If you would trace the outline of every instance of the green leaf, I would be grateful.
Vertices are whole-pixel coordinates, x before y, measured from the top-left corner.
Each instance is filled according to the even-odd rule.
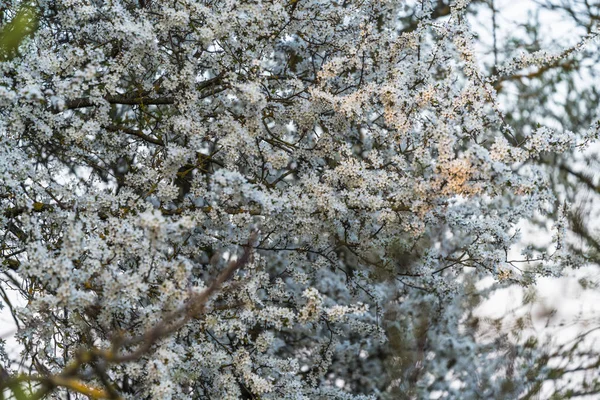
[[[0,61],[7,61],[16,56],[19,47],[25,38],[33,33],[37,29],[38,21],[37,11],[33,7],[27,6],[23,6],[17,13],[11,21],[3,26],[0,31]]]
[[[21,387],[19,383],[11,383],[9,387],[13,393],[16,400],[27,400],[31,398],[27,395],[25,393]]]

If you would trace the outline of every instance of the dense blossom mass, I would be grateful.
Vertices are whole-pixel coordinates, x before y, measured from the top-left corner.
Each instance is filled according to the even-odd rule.
[[[351,399],[391,397],[509,398],[536,384],[534,348],[531,343],[513,347],[509,356],[495,345],[475,340],[477,320],[464,311],[486,295],[476,283],[487,275],[502,283],[532,284],[538,276],[559,275],[563,267],[580,262],[564,250],[564,209],[553,228],[554,240],[547,252],[520,247],[519,222],[553,210],[555,203],[542,168],[531,160],[591,143],[598,136],[598,124],[583,132],[562,132],[541,126],[530,132],[518,132],[506,120],[496,95],[495,82],[511,72],[555,62],[586,44],[560,53],[523,54],[498,66],[492,77],[483,71],[473,51],[476,39],[465,15],[469,1],[456,1],[441,17],[437,1],[404,2],[395,0],[333,1],[299,0],[57,0],[35,2],[36,31],[0,63],[0,222],[3,280],[26,298],[22,308],[14,304],[26,368],[5,362],[4,373],[46,395],[143,399]],[[13,15],[26,1],[7,1],[12,5]],[[411,11],[413,24],[402,22]]]

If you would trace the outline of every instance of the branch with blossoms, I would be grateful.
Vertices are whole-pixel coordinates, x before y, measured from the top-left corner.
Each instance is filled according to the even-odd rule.
[[[152,348],[158,341],[175,333],[191,321],[200,317],[206,312],[207,305],[211,298],[221,290],[224,283],[230,280],[236,272],[251,261],[252,251],[252,244],[255,240],[257,234],[253,235],[244,247],[244,251],[238,259],[230,262],[227,266],[206,289],[199,293],[192,294],[185,304],[177,309],[165,315],[160,321],[140,335],[129,337],[118,335],[113,339],[110,348],[82,348],[76,352],[73,360],[59,374],[21,375],[12,378],[0,366],[0,400],[5,389],[11,389],[18,399],[26,398],[30,400],[43,398],[58,387],[82,394],[93,399],[121,399],[119,392],[111,382],[106,370],[107,364],[122,364],[138,360],[150,352]],[[90,377],[82,377],[80,371],[86,365],[90,365],[94,371],[94,377],[99,379],[104,387],[97,387],[86,382]],[[39,383],[42,388],[28,397],[24,395],[21,384]]]

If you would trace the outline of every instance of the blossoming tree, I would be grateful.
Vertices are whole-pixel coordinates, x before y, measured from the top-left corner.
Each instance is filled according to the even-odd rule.
[[[37,30],[16,48],[5,49],[0,64],[0,231],[2,235],[2,295],[15,320],[18,340],[24,349],[20,366],[6,360],[0,380],[3,395],[65,398],[291,399],[447,396],[469,398],[515,397],[544,380],[536,362],[543,358],[532,343],[510,345],[509,358],[499,345],[476,341],[477,319],[470,311],[487,294],[475,284],[488,275],[501,285],[524,284],[582,262],[563,247],[566,210],[557,209],[539,157],[586,146],[598,137],[599,123],[578,132],[557,131],[541,126],[527,132],[514,129],[496,97],[497,83],[514,73],[568,58],[593,38],[592,33],[565,51],[519,54],[486,74],[474,56],[475,38],[467,18],[468,2],[368,0],[363,1],[55,0],[35,3],[29,18],[37,19]],[[549,212],[556,213],[553,247],[547,250],[519,249],[518,222]],[[5,25],[27,1],[9,1],[1,16]],[[8,289],[15,289],[24,300],[22,307],[9,302]]]

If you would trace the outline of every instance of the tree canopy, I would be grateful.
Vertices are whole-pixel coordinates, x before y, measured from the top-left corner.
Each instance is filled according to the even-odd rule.
[[[20,398],[206,399],[533,398],[546,382],[570,372],[546,367],[552,357],[575,357],[578,346],[547,350],[534,339],[512,340],[499,333],[492,341],[480,338],[483,322],[473,310],[495,289],[515,285],[528,287],[544,276],[558,276],[570,268],[596,262],[593,232],[573,207],[573,181],[596,188],[594,180],[567,161],[596,143],[600,127],[593,105],[593,85],[581,85],[575,76],[593,61],[599,7],[572,11],[578,27],[588,27],[571,43],[546,48],[513,41],[509,50],[500,47],[494,19],[494,60],[477,58],[483,41],[471,22],[478,9],[496,12],[493,1],[297,0],[76,0],[10,1],[0,6],[0,216],[2,301],[13,315],[22,352],[20,361],[5,355],[0,377],[0,395]],[[523,221],[538,221],[550,227],[551,245],[530,243],[519,234]],[[563,83],[582,95],[557,112],[553,95]],[[585,380],[589,393],[600,392],[600,381]],[[19,293],[23,305],[10,302],[9,288]],[[587,238],[586,245],[575,247],[569,235]],[[547,1],[543,7],[569,11],[568,6]],[[492,286],[479,284],[491,276]],[[515,98],[506,88],[519,89]]]

